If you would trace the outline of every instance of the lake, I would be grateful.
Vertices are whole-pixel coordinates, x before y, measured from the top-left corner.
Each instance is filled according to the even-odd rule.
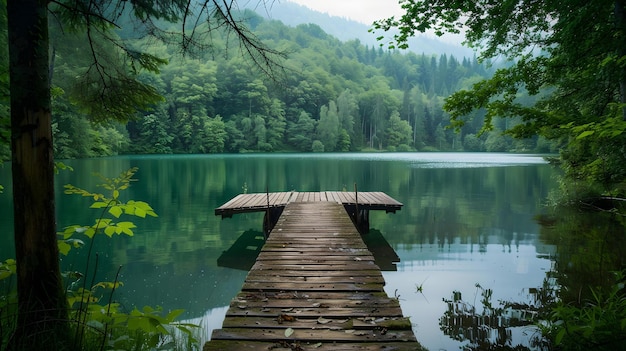
[[[101,182],[93,173],[114,177],[131,167],[139,168],[131,187],[119,197],[149,202],[158,214],[158,218],[129,218],[138,226],[134,236],[96,237],[94,250],[99,254],[96,280],[113,281],[119,265],[124,286],[116,291],[115,298],[127,308],[146,305],[186,309],[184,318],[204,326],[206,339],[214,328],[219,328],[229,303],[239,290],[247,274],[246,266],[262,243],[262,213],[245,214],[222,220],[214,215],[215,208],[241,192],[353,190],[356,182],[360,191],[383,191],[404,204],[402,210],[394,214],[372,211],[370,219],[371,233],[380,234],[399,256],[400,262],[383,272],[388,295],[399,297],[404,314],[410,316],[418,341],[431,350],[454,350],[477,339],[495,340],[502,337],[503,327],[481,332],[476,328],[458,330],[456,316],[449,316],[451,301],[475,305],[479,312],[483,292],[491,290],[494,305],[500,300],[527,302],[532,300],[532,290],[540,286],[553,267],[557,246],[541,240],[537,216],[544,211],[543,204],[549,192],[556,188],[556,171],[538,155],[471,153],[360,153],[356,154],[261,154],[170,156],[129,156],[65,161],[74,171],[60,171],[57,178],[58,229],[75,224],[92,224],[99,213],[89,207],[89,198],[63,194],[63,185],[68,183],[93,191],[104,191],[95,186]],[[6,189],[0,196],[0,231],[3,235],[0,260],[13,257],[10,167],[6,164],[0,171],[0,182]],[[513,345],[530,346],[529,339],[535,331],[527,327],[506,327],[504,333]],[[62,260],[63,269],[82,270],[88,250],[75,250]],[[235,258],[220,257],[244,234],[250,242]]]

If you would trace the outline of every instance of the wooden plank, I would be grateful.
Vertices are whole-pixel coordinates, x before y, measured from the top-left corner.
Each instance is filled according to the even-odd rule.
[[[264,328],[283,329],[287,327],[294,329],[314,329],[349,330],[383,330],[383,328],[389,330],[411,330],[412,326],[408,318],[400,317],[395,317],[374,319],[369,317],[359,318],[360,317],[352,318],[302,318],[298,317],[290,318],[288,313],[266,318],[257,316],[253,317],[239,317],[231,316],[225,320],[224,327],[241,328]],[[287,316],[286,320],[283,316]]]
[[[281,195],[281,193],[268,193],[270,194],[266,194],[266,201],[268,196],[269,196],[269,202],[270,206],[275,206],[278,201],[278,199]],[[267,200],[266,203],[267,205]]]
[[[220,210],[227,209],[233,207],[233,204],[238,203],[243,196],[244,198],[244,194],[239,194],[216,209],[216,210]]]
[[[384,280],[383,276],[367,275],[354,276],[350,275],[338,275],[321,277],[317,276],[294,275],[290,274],[273,274],[268,272],[268,274],[263,274],[248,275],[245,282],[251,282],[258,283],[262,282],[271,283],[280,283],[288,280],[295,283],[334,284],[347,284],[351,283],[356,284],[384,284]]]
[[[258,208],[262,206],[262,202],[261,202],[265,194],[260,194],[257,193],[253,194],[247,194],[249,195],[243,198],[245,200],[241,205],[240,203],[239,208],[245,207],[254,208]]]
[[[339,251],[339,249],[331,251],[327,248],[312,248],[307,254],[306,250],[276,251],[268,251],[264,252],[258,256],[257,260],[301,260],[323,262],[326,260],[357,261],[371,261],[374,257],[370,252],[363,250],[352,252]]]
[[[237,304],[229,308],[226,314],[228,316],[255,316],[273,318],[283,314],[295,317],[293,318],[306,319],[317,318],[322,315],[326,318],[345,319],[346,317],[353,318],[370,318],[373,320],[381,318],[383,320],[386,318],[398,318],[403,317],[400,306],[393,306],[389,307],[383,306],[372,306],[369,301],[354,301],[363,303],[360,305],[350,305],[343,307],[327,307],[324,303],[324,307],[282,307],[260,306],[250,306],[246,304]]]
[[[319,277],[319,272],[312,271],[290,270],[283,270],[279,272],[272,272],[258,271],[250,271],[246,279],[255,279],[256,276],[266,276],[289,277],[296,277],[300,278],[313,277]],[[361,277],[382,277],[379,271],[371,269],[373,270],[361,270],[345,272],[346,271],[328,271],[324,272],[326,277],[333,277],[337,276],[346,277],[352,277],[356,278]]]
[[[383,291],[382,287],[380,283],[366,283],[362,284],[348,283],[314,283],[304,282],[302,283],[289,281],[291,282],[244,282],[243,290],[281,291],[292,290],[303,292],[304,291],[326,291],[330,290],[351,292],[356,291]]]
[[[270,296],[263,299],[254,299],[238,298],[231,301],[230,307],[238,307],[243,306],[252,308],[257,307],[263,308],[266,307],[286,309],[291,308],[301,309],[304,308],[340,308],[344,308],[362,306],[365,304],[386,308],[399,308],[400,306],[397,299],[379,297],[375,297],[357,300],[343,299],[318,298],[316,299],[310,298],[302,299],[297,299],[292,296],[286,296],[289,298],[272,298],[269,293],[264,296]],[[285,312],[295,313],[293,310]],[[345,294],[341,294],[340,296],[345,296]]]
[[[338,299],[359,300],[363,301],[376,299],[379,300],[392,299],[384,292],[356,292],[352,294],[339,293],[331,291],[325,292],[310,292],[303,294],[294,291],[288,292],[261,292],[246,291],[244,292],[240,292],[236,297],[237,300],[246,300],[251,301],[273,299],[300,299],[311,300],[320,299],[318,300],[327,299],[335,300]]]
[[[339,264],[339,263],[330,265],[328,264],[282,264],[279,266],[270,264],[266,264],[257,262],[252,268],[253,269],[266,270],[270,271],[283,270],[291,270],[326,271],[331,271],[351,269],[360,269],[369,270],[376,266],[371,262],[358,262],[358,266],[357,264],[346,265],[348,264]]]
[[[376,199],[369,193],[363,192],[365,193],[358,193],[359,200],[359,204],[370,205],[370,204],[374,204],[376,203]]]
[[[295,350],[306,351],[338,351],[338,345],[333,342],[303,342],[291,340],[272,342],[265,341],[217,340],[206,344],[202,351],[222,351],[226,350],[233,351],[253,351],[264,350],[287,351]],[[370,342],[360,343],[341,343],[341,351],[348,351],[427,351],[417,342],[393,342],[389,341],[383,342]]]
[[[293,333],[287,337],[285,332],[288,327],[286,324],[282,330],[270,329],[244,328],[229,328],[213,330],[212,339],[228,339],[258,341],[263,340],[269,341],[296,340],[307,342],[318,342],[331,340],[335,342],[366,342],[374,340],[381,342],[396,342],[399,340],[416,342],[413,332],[400,330],[396,331],[390,331],[376,335],[376,331],[359,331],[347,332],[343,330],[307,329],[292,329]]]
[[[310,254],[286,254],[282,253],[276,254],[263,254],[258,256],[257,261],[283,261],[287,262],[291,261],[310,262],[321,263],[340,262],[349,261],[347,262],[358,261],[374,261],[374,257],[370,254],[354,255],[343,255],[339,252],[335,252],[338,254],[327,256],[322,253]]]
[[[354,198],[353,193],[349,192],[341,192],[340,195],[343,204],[354,204]]]
[[[289,199],[290,199],[293,193],[294,192],[283,192],[281,197],[280,200],[280,204],[281,206],[285,206],[288,202],[289,204]]]
[[[296,202],[303,202],[304,200],[305,193],[301,192],[299,192],[297,197]]]

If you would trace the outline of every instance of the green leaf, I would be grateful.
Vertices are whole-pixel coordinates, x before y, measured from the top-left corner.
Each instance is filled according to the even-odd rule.
[[[95,202],[89,207],[95,209],[104,208],[108,206],[108,204],[104,202],[96,201],[98,202]]]
[[[121,206],[115,205],[110,208],[108,212],[112,215],[117,218],[121,217],[120,216],[123,212]]]
[[[592,135],[596,132],[592,131],[588,131],[590,130],[586,131],[585,131],[579,135],[575,138],[579,140]]]
[[[136,316],[134,317],[129,319],[128,322],[128,329],[132,331],[139,330],[141,330],[147,332],[152,332],[154,331],[151,325],[149,320],[146,317],[142,316]]]
[[[119,196],[119,192],[118,190],[114,190],[113,193],[113,199],[117,199]]]
[[[562,344],[561,343],[567,331],[565,328],[562,328],[557,334],[555,338],[555,341],[556,345]]]
[[[139,217],[144,218],[146,217],[146,212],[145,210],[140,208],[136,208],[134,214]]]
[[[91,239],[95,235],[96,231],[93,227],[89,227],[84,233],[85,235]]]
[[[60,253],[65,256],[67,256],[69,253],[71,249],[71,245],[66,242],[63,240],[58,240],[57,243],[58,248]]]
[[[121,286],[123,286],[123,282],[119,282],[119,281],[117,282],[100,282],[94,285],[94,289],[96,287],[101,287],[105,289],[112,289],[117,288]]]
[[[284,333],[287,338],[291,337],[292,334],[293,336],[294,330],[291,328],[287,328]]]
[[[121,222],[117,224],[118,230],[119,228],[119,233],[117,234],[123,233],[129,236],[133,236],[134,234],[132,230],[132,228],[136,228],[136,226],[131,222]]]
[[[170,322],[174,321],[177,317],[181,315],[184,311],[183,309],[177,309],[170,312],[169,312],[166,318],[167,321]]]
[[[104,230],[104,232],[107,236],[112,237],[113,234],[115,234],[116,228],[115,226],[109,225],[111,226],[107,226]]]
[[[15,274],[17,269],[17,261],[14,259],[8,259],[4,261],[6,262],[0,263],[0,270],[3,270],[11,272],[13,274]]]

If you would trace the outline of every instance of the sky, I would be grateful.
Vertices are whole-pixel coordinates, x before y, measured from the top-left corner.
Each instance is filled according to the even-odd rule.
[[[359,22],[370,25],[376,20],[387,18],[394,15],[401,15],[403,12],[397,0],[279,0],[293,2],[308,7],[308,8],[334,16],[343,17]]]
[[[296,3],[316,11],[339,17],[346,18],[365,24],[369,26],[376,20],[385,19],[394,16],[398,17],[404,14],[398,0],[273,0],[275,1]],[[448,33],[441,37],[437,37],[439,40],[460,46],[464,39],[462,35],[450,34]],[[432,32],[426,32],[425,35],[431,37],[436,37]]]

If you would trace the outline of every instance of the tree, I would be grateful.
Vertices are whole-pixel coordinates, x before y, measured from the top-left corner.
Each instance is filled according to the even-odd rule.
[[[288,139],[298,150],[303,151],[311,151],[314,133],[316,126],[316,121],[310,117],[308,113],[302,111],[300,114],[297,122],[290,125],[289,131],[289,135]]]
[[[16,330],[13,342],[14,348],[26,348],[28,336],[36,336],[33,342],[35,348],[43,349],[48,345],[58,344],[61,349],[69,348],[69,327],[66,322],[67,304],[61,279],[56,236],[54,194],[54,176],[51,105],[48,63],[48,24],[45,0],[10,1],[7,4],[10,84],[12,175],[13,180],[15,241],[17,265],[18,315]]]
[[[346,131],[350,139],[354,139],[355,132],[354,127],[354,122],[358,114],[358,103],[356,98],[352,92],[348,88],[341,93],[337,99],[337,110],[340,126],[341,124],[342,129]]]
[[[267,143],[271,145],[271,149],[275,150],[279,150],[283,143],[283,138],[284,136],[286,123],[285,112],[283,105],[280,100],[276,99],[272,99],[269,111],[269,114],[267,124]]]
[[[413,133],[412,129],[409,123],[405,120],[401,120],[398,111],[393,111],[388,122],[386,133],[388,146],[397,147],[403,144],[406,145],[410,144]]]
[[[161,98],[154,89],[136,80],[136,73],[143,69],[156,72],[165,59],[130,48],[110,30],[132,22],[145,33],[166,41],[178,40],[183,50],[191,50],[194,44],[202,44],[203,34],[207,35],[219,28],[230,28],[241,40],[241,49],[265,72],[272,73],[277,52],[266,49],[257,38],[231,16],[231,6],[225,7],[220,1],[208,1],[197,3],[182,1],[134,2],[121,0],[112,2],[88,1],[7,0],[11,125],[11,142],[15,238],[17,267],[18,309],[17,327],[12,342],[12,348],[35,349],[70,349],[69,327],[66,316],[67,306],[60,275],[56,234],[54,192],[54,167],[50,91],[48,11],[54,12],[52,16],[69,33],[85,33],[93,61],[77,86],[77,100],[96,118],[128,119],[139,109],[147,109]],[[175,23],[204,23],[202,28],[191,30],[183,24],[181,32],[171,37],[171,31],[159,30],[159,24]],[[103,38],[112,45],[97,45],[96,37]],[[110,65],[110,59],[120,60],[124,65]]]
[[[143,152],[150,153],[167,154],[172,153],[171,144],[173,138],[166,133],[166,122],[164,121],[165,115],[164,111],[160,110],[155,113],[144,116],[141,122],[141,143],[143,147]]]
[[[323,143],[325,152],[330,152],[335,151],[339,135],[340,127],[337,111],[337,107],[334,101],[330,101],[328,106],[325,105],[320,108],[320,118],[317,127],[317,133],[319,140]]]
[[[202,151],[206,153],[219,153],[224,151],[225,142],[226,136],[226,129],[225,124],[222,119],[219,115],[214,118],[209,118],[209,120],[205,122],[204,126],[203,135],[203,142]]]
[[[496,71],[492,78],[474,84],[472,88],[454,93],[446,100],[445,109],[450,113],[453,125],[460,128],[467,120],[466,116],[473,110],[486,108],[483,130],[491,130],[494,117],[519,117],[522,122],[504,131],[514,136],[522,138],[538,134],[549,139],[567,141],[568,145],[562,152],[566,173],[572,178],[603,183],[606,187],[623,182],[626,177],[625,156],[621,150],[626,140],[626,17],[626,0],[525,1],[521,0],[503,1],[408,0],[401,5],[406,12],[399,18],[394,17],[376,22],[374,26],[378,30],[400,29],[388,46],[406,48],[408,38],[416,33],[431,30],[440,35],[446,32],[459,33],[463,28],[468,45],[480,50],[482,61],[499,56],[512,60],[510,66]],[[523,92],[538,97],[537,102],[526,106],[518,98]]]

